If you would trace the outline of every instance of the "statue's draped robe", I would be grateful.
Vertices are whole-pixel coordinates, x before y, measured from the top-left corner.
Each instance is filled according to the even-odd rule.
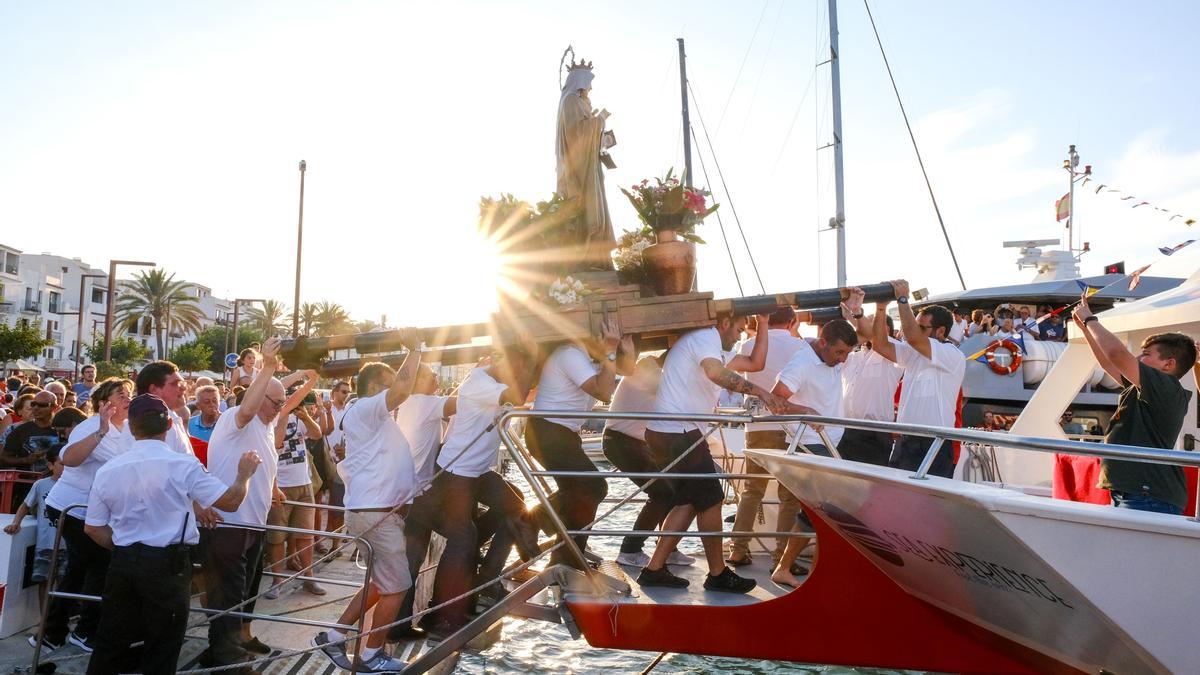
[[[612,269],[610,253],[615,246],[615,238],[607,206],[602,167],[600,162],[601,136],[604,130],[604,121],[594,113],[588,100],[576,91],[565,91],[560,100],[558,115],[556,152],[557,166],[557,193],[565,198],[580,198],[585,227],[584,239],[579,242],[582,266],[591,269]]]

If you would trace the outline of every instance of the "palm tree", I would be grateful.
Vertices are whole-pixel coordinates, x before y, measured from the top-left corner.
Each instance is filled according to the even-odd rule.
[[[203,311],[197,303],[194,287],[188,282],[174,280],[174,274],[168,275],[162,268],[139,272],[132,281],[123,284],[115,309],[118,320],[126,327],[136,327],[148,320],[152,324],[159,358],[166,356],[163,334],[164,328],[177,336],[190,331],[198,333],[202,329]]]
[[[379,323],[370,319],[366,319],[354,323],[354,329],[360,333],[367,333],[381,327]]]
[[[301,333],[307,336],[312,335],[314,327],[317,323],[318,309],[317,304],[308,302],[301,303],[300,315]]]
[[[339,304],[323,301],[317,305],[314,326],[316,336],[327,336],[350,332],[353,328],[353,323],[347,311]]]
[[[252,307],[247,311],[247,315],[252,325],[262,330],[264,338],[290,334],[291,324],[289,317],[290,312],[286,304],[273,300],[267,300],[262,303],[262,307]]]

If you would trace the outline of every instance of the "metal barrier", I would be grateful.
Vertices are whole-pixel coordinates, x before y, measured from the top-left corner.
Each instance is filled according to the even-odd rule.
[[[100,603],[102,596],[66,592],[55,590],[57,579],[56,573],[61,545],[63,528],[70,511],[81,508],[86,508],[86,504],[72,504],[62,511],[58,519],[47,579],[47,591],[42,603],[41,620],[37,631],[31,668],[31,672],[36,672],[39,664],[50,604],[54,598]],[[329,627],[359,635],[365,630],[366,604],[363,602],[357,625],[351,625],[274,615],[243,612],[232,609],[214,609],[203,607],[189,607],[190,612],[213,616],[229,616],[244,619],[269,621],[329,629]],[[266,525],[259,527],[238,527],[265,532],[272,531],[294,534],[321,536],[354,542],[366,552],[367,560],[361,588],[367,588],[371,579],[374,561],[373,549],[369,541],[360,536],[331,532]],[[298,575],[277,575],[293,579],[320,581],[336,585],[359,585],[340,580],[317,577],[304,577]],[[290,503],[305,506],[318,507],[326,505],[297,502]],[[245,600],[235,607],[245,604]]]

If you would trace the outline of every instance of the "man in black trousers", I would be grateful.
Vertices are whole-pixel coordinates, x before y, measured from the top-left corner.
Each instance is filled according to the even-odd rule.
[[[228,511],[236,510],[245,496],[249,482],[261,462],[256,452],[245,452],[239,460],[236,481],[229,487],[207,473],[192,456],[176,453],[164,442],[173,422],[167,405],[154,394],[135,396],[129,407],[129,426],[135,441],[131,450],[105,464],[97,473],[97,479],[89,498],[84,530],[97,544],[113,551],[102,599],[102,614],[87,673],[95,675],[135,671],[147,674],[175,673],[188,617],[191,581],[190,547],[200,541],[191,502]],[[134,650],[134,642],[145,641],[139,653]]]

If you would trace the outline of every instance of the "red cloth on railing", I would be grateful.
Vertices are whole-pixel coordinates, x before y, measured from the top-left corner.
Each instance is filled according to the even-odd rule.
[[[194,437],[188,436],[195,456],[199,459],[203,466],[207,467],[208,442]]]
[[[1100,458],[1094,457],[1056,454],[1053,476],[1053,494],[1055,498],[1087,503],[1111,505],[1110,491],[1096,487],[1100,474]],[[1184,467],[1185,479],[1188,491],[1188,504],[1184,511],[1185,515],[1194,515],[1197,501],[1197,468]]]

